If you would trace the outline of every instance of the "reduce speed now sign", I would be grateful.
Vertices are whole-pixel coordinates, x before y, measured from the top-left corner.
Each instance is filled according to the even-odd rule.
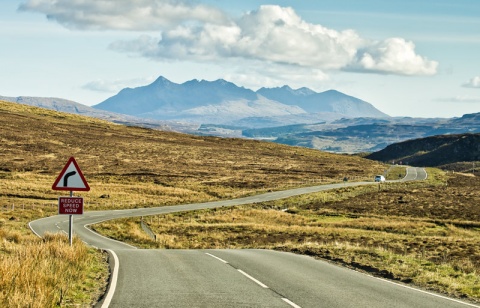
[[[59,204],[58,211],[59,209],[59,214],[70,215],[83,215],[83,198],[81,197],[59,197]]]

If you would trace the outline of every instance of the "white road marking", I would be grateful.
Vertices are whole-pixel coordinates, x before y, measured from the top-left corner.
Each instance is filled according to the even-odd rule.
[[[408,286],[406,285],[400,284],[393,281],[389,281],[389,280],[369,275],[367,276],[369,276],[385,282],[399,286],[405,288],[422,293],[434,296],[435,297],[441,298],[468,306],[472,307],[476,307],[479,308],[480,306],[473,304],[465,302],[451,298],[437,294]]]
[[[115,264],[113,270],[111,283],[106,297],[101,307],[102,308],[108,308],[114,295],[118,278],[119,266],[119,260],[116,254],[113,250],[108,250],[113,256]]]
[[[288,299],[286,298],[282,298],[282,300],[289,304],[291,306],[295,308],[301,308],[301,306],[299,306]]]
[[[33,229],[31,223],[32,225],[32,222],[35,222],[33,221],[29,222],[29,223],[28,225],[30,229],[36,236],[41,238],[40,234],[39,234]]]
[[[354,269],[344,267],[344,270],[345,269],[364,275],[381,281],[401,287],[414,291],[434,296],[440,298],[459,303],[468,306],[473,307],[480,308],[480,306],[474,304],[451,298],[437,294],[431,292],[416,288],[393,281],[378,277],[372,275],[367,273],[358,271]]]
[[[205,254],[208,255],[226,264],[228,264],[228,262],[212,254],[208,253]]]
[[[269,287],[253,277],[243,271],[239,269],[236,270],[259,285],[264,288],[269,289]],[[283,301],[287,303],[291,306],[295,308],[301,308],[301,307],[286,298],[282,298]],[[209,253],[204,253],[220,261],[225,264],[229,264],[228,262],[214,255]]]
[[[270,288],[258,280],[241,270],[239,269],[236,270],[239,272],[256,283],[262,287],[265,288]]]
[[[117,242],[124,245],[131,247],[133,249],[138,249],[137,247],[133,246],[121,241],[110,238],[109,238],[98,233],[88,228],[88,226],[92,225],[93,224],[97,224],[105,221],[109,221],[107,220],[109,219],[105,220],[88,224],[83,225],[84,228],[90,232],[107,240]]]

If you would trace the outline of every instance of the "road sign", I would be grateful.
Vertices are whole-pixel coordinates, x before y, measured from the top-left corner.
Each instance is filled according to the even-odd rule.
[[[59,214],[70,215],[83,215],[83,198],[81,197],[59,197],[59,203],[58,212]]]
[[[65,166],[52,186],[53,191],[54,190],[81,191],[89,191],[90,188],[77,163],[73,157],[71,157]]]

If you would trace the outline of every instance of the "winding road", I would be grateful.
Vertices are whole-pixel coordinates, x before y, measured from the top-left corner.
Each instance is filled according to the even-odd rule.
[[[250,249],[238,250],[153,250],[139,249],[124,243],[106,238],[90,230],[88,226],[102,221],[126,217],[143,216],[253,203],[278,199],[348,186],[371,185],[376,183],[370,182],[347,183],[342,183],[274,192],[232,200],[153,208],[86,212],[79,218],[75,218],[74,233],[89,245],[109,251],[111,257],[112,277],[107,294],[97,306],[102,307],[295,307],[448,307],[479,307],[474,305],[386,280],[380,279],[309,257],[282,252]],[[40,236],[47,232],[68,232],[69,223],[67,215],[58,215],[37,220],[30,223],[31,230]],[[423,168],[408,168],[406,177],[399,181],[423,180],[428,176]]]

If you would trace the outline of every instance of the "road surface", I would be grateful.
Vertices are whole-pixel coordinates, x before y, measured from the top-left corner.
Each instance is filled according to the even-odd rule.
[[[109,251],[111,255],[113,274],[108,293],[97,306],[103,307],[366,307],[460,307],[477,306],[380,279],[305,256],[282,252],[263,250],[153,250],[137,249],[127,244],[106,238],[88,229],[88,225],[111,219],[136,216],[144,216],[225,206],[239,205],[284,198],[292,196],[349,186],[372,185],[372,182],[334,184],[276,192],[232,200],[155,208],[87,212],[79,218],[74,218],[74,233],[88,244]],[[30,226],[33,232],[40,236],[46,232],[68,232],[68,216],[58,215],[30,222]],[[427,175],[424,169],[416,168],[408,168],[407,176],[401,181],[420,180],[425,179]]]

